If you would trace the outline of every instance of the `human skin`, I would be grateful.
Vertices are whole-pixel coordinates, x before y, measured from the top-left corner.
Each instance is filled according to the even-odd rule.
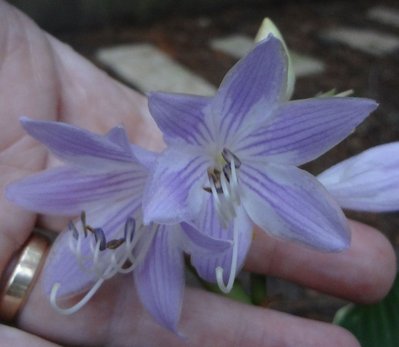
[[[36,224],[60,231],[67,225],[65,219],[38,216],[9,203],[4,196],[4,188],[9,182],[52,166],[56,163],[43,146],[25,134],[19,123],[19,117],[25,115],[35,119],[64,121],[102,134],[116,125],[123,122],[131,141],[151,149],[162,149],[161,136],[148,112],[145,98],[108,77],[68,47],[42,31],[28,18],[8,4],[0,0],[0,184],[2,191],[0,198],[0,272],[4,271],[9,260],[26,240]],[[134,289],[131,276],[120,276],[108,281],[82,310],[71,316],[63,316],[53,311],[41,288],[39,279],[20,315],[15,328],[0,325],[0,339],[5,345],[20,346],[55,346],[52,342],[63,345],[92,346],[217,346],[312,347],[359,346],[358,342],[344,329],[328,324],[300,318],[266,309],[244,305],[198,289],[187,288],[184,299],[182,316],[179,329],[188,339],[182,340],[156,324],[140,304]],[[341,253],[328,254],[315,251],[293,243],[273,238],[257,230],[246,265],[246,270],[280,277],[320,291],[357,302],[368,303],[377,301],[389,291],[396,273],[396,259],[391,245],[381,233],[368,226],[351,221],[352,243],[349,249]],[[43,340],[26,332],[41,336]]]

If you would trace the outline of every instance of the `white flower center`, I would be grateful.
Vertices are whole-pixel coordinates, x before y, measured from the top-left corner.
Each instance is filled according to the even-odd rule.
[[[141,238],[144,232],[153,234],[155,231],[155,227],[145,227],[141,225],[138,227],[137,219],[129,218],[127,219],[123,229],[119,233],[121,237],[107,241],[104,232],[101,228],[94,228],[86,224],[86,217],[84,212],[82,212],[81,219],[81,231],[71,222],[69,226],[70,235],[69,240],[69,247],[74,254],[82,271],[86,272],[97,279],[94,285],[78,303],[68,308],[63,308],[59,307],[56,301],[57,293],[60,287],[60,283],[55,283],[52,288],[50,295],[50,302],[54,309],[62,314],[71,314],[76,312],[86,304],[90,300],[100,287],[104,281],[112,277],[118,273],[128,273],[133,271],[146,255],[150,245],[152,237]],[[89,242],[89,250],[82,250],[83,242]]]
[[[213,168],[208,170],[208,175],[210,187],[206,187],[203,189],[213,194],[212,195],[215,203],[215,207],[220,221],[223,227],[226,229],[236,216],[236,210],[240,203],[240,196],[237,171],[241,167],[241,162],[237,156],[229,150],[224,148],[221,154],[221,163],[220,168]],[[224,269],[219,266],[215,268],[216,279],[220,290],[225,293],[229,293],[233,286],[237,270],[238,256],[238,228],[233,225],[233,245],[230,272],[227,284],[224,283],[223,277]]]
[[[241,166],[241,162],[237,156],[228,149],[224,148],[221,154],[220,167],[208,169],[209,187],[204,187],[204,190],[212,193],[213,198],[215,203],[215,207],[222,226],[226,228],[235,217],[236,215],[236,209],[240,204],[240,198],[238,180],[237,170]]]

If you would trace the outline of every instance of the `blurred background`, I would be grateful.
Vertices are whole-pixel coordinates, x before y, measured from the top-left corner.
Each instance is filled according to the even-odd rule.
[[[351,137],[322,157],[305,167],[313,173],[318,173],[331,165],[374,145],[399,140],[399,3],[395,0],[372,1],[368,0],[356,1],[224,0],[124,0],[15,0],[10,2],[32,17],[40,26],[70,45],[97,65],[122,82],[142,92],[149,90],[163,90],[211,95],[216,89],[227,70],[252,47],[254,37],[264,17],[270,17],[281,31],[292,54],[297,78],[294,98],[307,98],[334,88],[338,91],[354,89],[354,95],[376,99],[380,104],[379,108]],[[331,320],[337,310],[344,302],[271,278],[268,282],[269,298],[265,305],[304,316],[324,320]],[[375,226],[385,233],[398,250],[399,242],[399,213],[392,213],[383,215],[348,213],[351,217]]]

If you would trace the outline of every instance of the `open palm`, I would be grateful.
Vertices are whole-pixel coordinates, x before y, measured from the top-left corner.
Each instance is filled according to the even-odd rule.
[[[108,77],[69,48],[45,33],[21,13],[0,0],[0,184],[2,191],[7,183],[53,165],[53,160],[44,147],[25,134],[19,123],[19,117],[25,115],[35,119],[57,120],[80,126],[99,133],[104,133],[115,125],[123,123],[132,141],[152,149],[162,148],[160,133],[148,113],[145,98]],[[18,327],[56,343],[83,346],[232,346],[357,346],[356,342],[347,332],[331,325],[307,320],[269,310],[247,306],[195,289],[187,289],[184,301],[180,329],[187,337],[187,341],[180,339],[156,324],[142,307],[136,296],[131,276],[119,276],[106,283],[87,306],[72,316],[61,316],[52,310],[40,287],[40,278],[18,320]],[[353,238],[351,249],[341,254],[324,254],[257,233],[246,266],[248,270],[280,277],[335,295],[362,302],[372,302],[382,297],[390,287],[395,273],[395,258],[391,246],[383,236],[368,226],[352,222]],[[4,270],[13,253],[26,241],[35,225],[61,230],[65,225],[65,220],[34,215],[7,202],[3,193],[0,197],[0,272]],[[50,342],[16,329],[0,327],[0,337],[5,344],[15,346],[53,346]]]

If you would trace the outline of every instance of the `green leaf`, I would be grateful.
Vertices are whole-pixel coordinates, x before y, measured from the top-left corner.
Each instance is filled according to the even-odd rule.
[[[397,274],[393,287],[387,296],[379,303],[371,305],[358,305],[350,304],[337,311],[334,320],[335,323],[351,331],[357,338],[363,347],[399,347],[399,274]]]
[[[241,284],[238,280],[235,280],[234,284],[230,292],[227,294],[224,293],[219,289],[217,284],[208,283],[208,282],[201,280],[202,285],[209,291],[216,293],[236,301],[247,304],[251,304],[251,300]]]
[[[262,306],[266,305],[267,299],[267,277],[264,275],[257,274],[251,273],[250,276],[250,295],[252,303],[253,304],[257,306]]]

